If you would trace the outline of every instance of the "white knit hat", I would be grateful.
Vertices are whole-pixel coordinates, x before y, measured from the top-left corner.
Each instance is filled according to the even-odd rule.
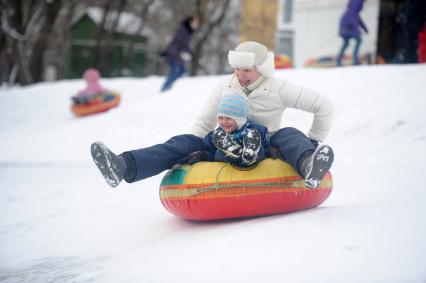
[[[229,63],[233,68],[250,69],[256,67],[257,71],[265,77],[271,77],[273,74],[275,69],[274,60],[274,56],[273,52],[269,51],[265,46],[257,42],[252,41],[248,41],[240,44],[234,50],[230,50],[228,54],[228,59]]]

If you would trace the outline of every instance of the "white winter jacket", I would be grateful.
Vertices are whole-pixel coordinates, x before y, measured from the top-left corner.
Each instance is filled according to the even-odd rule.
[[[281,128],[281,122],[284,111],[288,108],[293,108],[303,110],[314,114],[312,126],[308,134],[313,139],[323,142],[328,134],[332,125],[333,104],[328,98],[315,91],[291,84],[282,79],[274,78],[266,78],[261,84],[248,95],[249,104],[251,109],[249,119],[256,123],[267,127],[270,133],[273,134]],[[217,106],[223,95],[232,89],[242,91],[238,80],[234,75],[230,75],[219,85],[215,89],[206,102],[198,118],[195,122],[192,127],[191,133],[202,138],[215,128],[217,124]]]

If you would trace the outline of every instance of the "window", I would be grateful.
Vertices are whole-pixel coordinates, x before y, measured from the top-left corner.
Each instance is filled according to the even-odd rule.
[[[277,54],[286,55],[292,59],[293,59],[293,43],[294,39],[293,14],[293,0],[280,0],[279,3],[280,7],[279,8],[279,13],[280,13],[278,17],[279,21],[278,23],[276,52]]]
[[[278,42],[276,50],[277,53],[282,55],[286,55],[290,58],[293,59],[293,42],[294,32],[292,31],[287,31],[283,30],[278,32]]]
[[[282,23],[287,24],[291,23],[292,21],[292,9],[293,1],[291,0],[283,0],[281,4],[282,6],[281,12],[282,11],[281,15],[282,19]]]

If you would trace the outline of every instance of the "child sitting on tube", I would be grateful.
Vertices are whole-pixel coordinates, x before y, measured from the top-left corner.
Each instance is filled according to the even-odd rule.
[[[240,167],[246,167],[251,166],[265,159],[265,151],[270,145],[270,138],[267,128],[256,124],[248,120],[249,110],[249,104],[246,96],[236,92],[231,92],[223,96],[217,108],[217,116],[218,124],[217,128],[209,133],[204,139],[204,150],[195,152],[188,155],[182,163],[194,164],[199,161],[216,161],[229,162]]]

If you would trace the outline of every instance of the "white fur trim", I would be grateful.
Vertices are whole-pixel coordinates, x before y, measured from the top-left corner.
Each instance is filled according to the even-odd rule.
[[[228,54],[228,60],[230,65],[234,68],[248,69],[252,69],[255,65],[255,54],[252,52],[248,52],[236,51],[230,50]]]
[[[265,77],[272,77],[274,73],[275,68],[274,59],[274,53],[269,51],[266,58],[262,64],[256,66],[257,69],[259,73],[260,73]]]
[[[246,124],[247,120],[246,118],[233,118],[235,121],[237,125],[238,130],[239,130]]]

